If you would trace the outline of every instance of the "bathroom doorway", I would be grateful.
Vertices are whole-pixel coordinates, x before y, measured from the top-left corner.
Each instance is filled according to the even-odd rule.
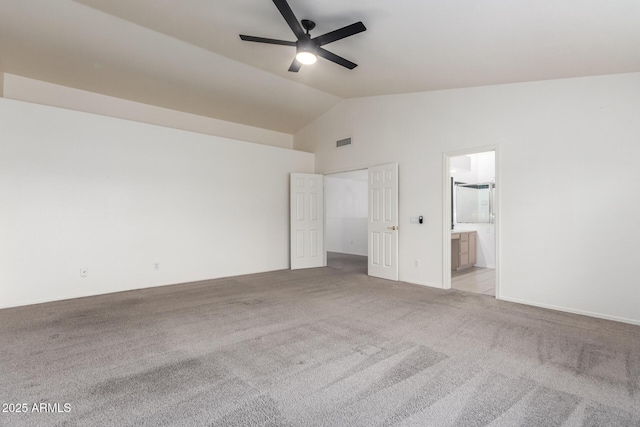
[[[445,251],[445,267],[444,276],[445,287],[495,297],[497,284],[496,229],[497,213],[496,152],[495,148],[458,154],[445,154],[445,165],[447,169],[447,187],[448,199],[445,205],[446,230]]]

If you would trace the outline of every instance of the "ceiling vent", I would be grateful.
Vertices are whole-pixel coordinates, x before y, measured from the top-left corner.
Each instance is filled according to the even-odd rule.
[[[351,144],[351,138],[347,138],[339,140],[336,143],[336,147],[341,147],[346,146]]]

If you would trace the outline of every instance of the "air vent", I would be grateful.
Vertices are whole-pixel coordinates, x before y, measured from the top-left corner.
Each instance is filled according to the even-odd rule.
[[[336,147],[340,147],[348,145],[352,144],[351,143],[351,138],[344,138],[346,139],[338,140],[336,143]]]

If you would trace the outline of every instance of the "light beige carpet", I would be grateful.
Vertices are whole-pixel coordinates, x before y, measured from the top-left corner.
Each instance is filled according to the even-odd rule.
[[[366,277],[366,261],[359,257],[332,255],[329,268],[259,274],[86,298],[12,309],[0,310],[0,403],[27,404],[27,413],[0,412],[0,426],[125,426],[129,425],[240,426],[347,426],[640,426],[640,327],[498,301],[491,297],[456,291],[446,291]],[[49,403],[44,412],[33,412],[33,404]]]

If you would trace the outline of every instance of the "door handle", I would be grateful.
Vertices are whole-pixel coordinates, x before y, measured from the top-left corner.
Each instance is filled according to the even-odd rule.
[[[386,227],[390,230],[394,230],[394,231],[399,229],[399,227],[397,226],[393,226],[389,227]]]

